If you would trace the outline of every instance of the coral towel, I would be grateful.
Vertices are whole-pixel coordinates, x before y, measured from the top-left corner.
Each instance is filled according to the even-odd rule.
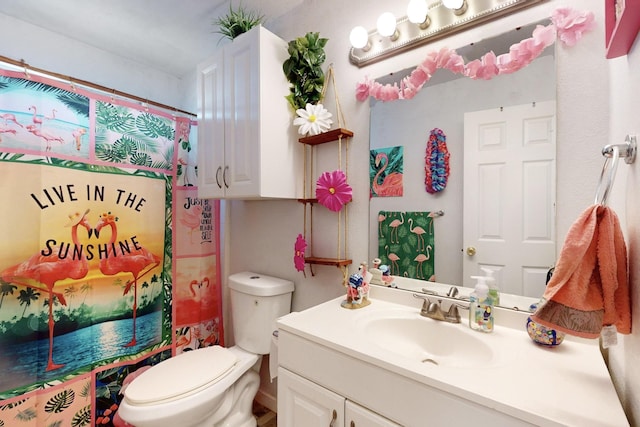
[[[587,338],[598,338],[603,326],[614,325],[619,333],[631,334],[631,326],[630,293],[627,272],[627,251],[617,215],[608,206],[594,205],[585,210],[572,226],[569,231],[553,274],[543,296],[543,301],[532,316],[534,321],[572,335]]]

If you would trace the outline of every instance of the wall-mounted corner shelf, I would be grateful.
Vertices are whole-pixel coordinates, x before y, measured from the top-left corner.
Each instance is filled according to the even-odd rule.
[[[318,203],[318,199],[316,198],[311,198],[309,199],[305,198],[303,199],[298,199],[297,201],[300,203],[307,204],[311,204]]]
[[[314,204],[318,203],[318,198],[308,198],[307,195],[314,194],[313,187],[313,182],[312,178],[314,174],[313,170],[315,146],[326,143],[338,141],[338,169],[343,169],[342,158],[343,139],[345,142],[345,151],[348,150],[348,143],[350,138],[353,137],[353,132],[347,129],[341,127],[316,135],[299,138],[299,142],[304,144],[304,197],[296,200],[304,205],[305,231],[305,240],[307,236],[307,217],[309,214],[309,223],[313,224],[313,212]],[[347,205],[338,214],[338,248],[336,257],[318,257],[313,254],[313,227],[311,224],[309,233],[310,243],[309,248],[311,255],[304,258],[306,264],[310,265],[312,275],[316,275],[313,270],[313,265],[335,266],[341,270],[343,275],[343,284],[346,285],[348,277],[348,266],[352,264],[352,260],[346,257],[347,248],[346,217]],[[344,226],[341,222],[344,214]],[[347,173],[345,164],[345,174]],[[345,157],[349,154],[347,151]]]
[[[300,137],[299,142],[308,145],[317,145],[325,143],[330,142],[336,141],[343,137],[348,138],[353,137],[353,132],[349,130],[342,128],[337,128],[320,134],[301,138]]]
[[[346,266],[352,264],[352,260],[350,259],[329,258],[315,257],[305,257],[305,262],[308,264],[323,265],[341,267]]]
[[[348,271],[347,266],[353,263],[351,259],[328,258],[316,257],[310,256],[312,257],[305,257],[305,263],[310,265],[312,276],[316,274],[313,271],[313,265],[335,266],[340,269],[343,273],[343,280],[347,281]]]

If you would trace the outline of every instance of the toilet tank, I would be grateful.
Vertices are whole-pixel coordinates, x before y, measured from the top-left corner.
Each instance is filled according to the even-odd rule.
[[[286,280],[250,272],[241,272],[229,276],[228,284],[230,289],[231,311],[235,344],[245,350],[257,354],[268,354],[270,350],[272,332],[276,329],[276,320],[291,311],[291,299],[294,288],[293,282]]]

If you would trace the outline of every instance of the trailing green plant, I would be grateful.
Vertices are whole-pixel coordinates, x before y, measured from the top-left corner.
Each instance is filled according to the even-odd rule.
[[[228,13],[213,20],[213,25],[219,28],[213,32],[220,34],[225,38],[232,40],[241,34],[246,32],[256,26],[260,25],[266,16],[253,11],[249,11],[241,5],[236,9],[234,10],[231,4],[230,4]]]
[[[325,60],[326,56],[324,49],[328,39],[319,37],[319,32],[308,32],[305,36],[294,39],[288,43],[288,52],[290,56],[283,64],[283,70],[285,75],[291,86],[290,93],[286,98],[294,111],[298,109],[304,109],[307,103],[316,104],[321,101],[324,84],[324,73],[321,67]]]

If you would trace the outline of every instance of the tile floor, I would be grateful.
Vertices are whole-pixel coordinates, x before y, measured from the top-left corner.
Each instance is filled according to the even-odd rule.
[[[277,427],[277,418],[276,413],[272,412],[272,411],[256,402],[254,402],[253,409],[253,413],[257,420],[258,427]]]

